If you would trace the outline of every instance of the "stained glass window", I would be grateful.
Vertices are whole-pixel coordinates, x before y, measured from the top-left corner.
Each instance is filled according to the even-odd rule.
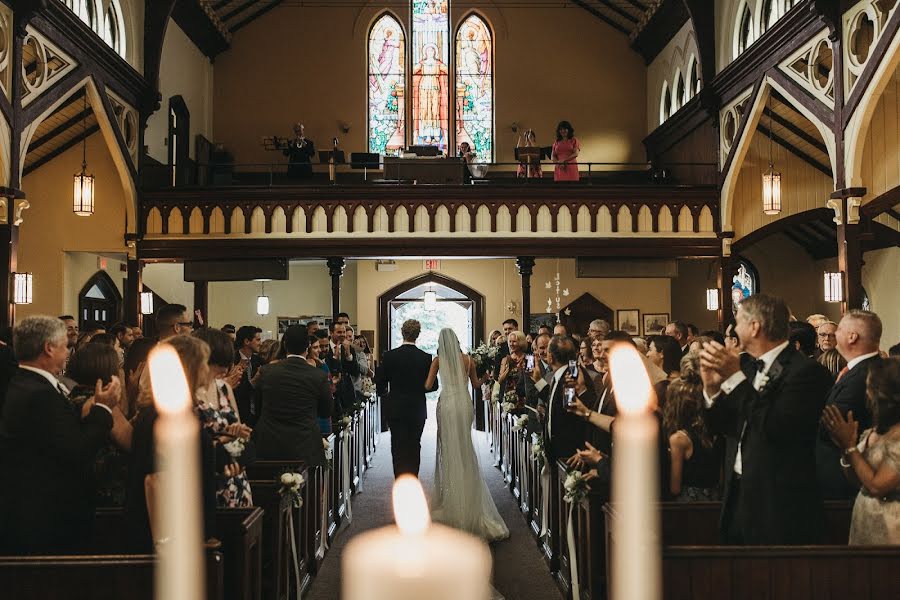
[[[456,146],[467,141],[480,159],[492,160],[493,144],[493,82],[492,37],[486,22],[478,16],[473,14],[464,21],[458,31],[456,41]]]
[[[412,0],[412,145],[434,145],[446,151],[449,141],[449,17],[448,0]]]
[[[736,275],[732,279],[732,286],[731,290],[732,298],[732,311],[736,315],[740,303],[746,298],[759,292],[758,274],[754,266],[746,260],[740,259],[738,263],[738,267]]]
[[[368,120],[369,152],[385,155],[395,155],[405,144],[405,38],[403,30],[398,21],[389,14],[385,14],[376,21],[370,32],[369,39],[368,75],[369,81]]]

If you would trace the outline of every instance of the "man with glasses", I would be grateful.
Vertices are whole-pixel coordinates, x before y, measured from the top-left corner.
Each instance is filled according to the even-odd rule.
[[[837,324],[832,321],[826,321],[819,326],[817,330],[818,347],[822,353],[837,348],[836,334],[837,330]]]
[[[193,329],[193,321],[189,315],[185,306],[180,304],[169,304],[162,307],[157,311],[156,322],[158,337],[160,342],[177,335],[185,335],[190,334]]]

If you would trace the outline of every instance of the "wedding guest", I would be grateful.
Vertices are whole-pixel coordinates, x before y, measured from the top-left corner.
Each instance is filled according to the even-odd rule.
[[[226,324],[222,326],[221,331],[227,334],[234,344],[236,338],[236,329],[235,325],[231,324]]]
[[[677,342],[681,350],[682,356],[688,352],[688,332],[687,325],[681,321],[672,321],[666,325],[664,333],[667,336],[674,338]]]
[[[280,342],[275,339],[268,339],[260,343],[258,354],[260,358],[261,366],[266,365],[278,360],[278,356],[282,349]]]
[[[65,322],[67,334],[67,344],[71,352],[74,351],[79,335],[79,326],[73,315],[63,315],[58,317],[61,321]]]
[[[93,493],[87,476],[96,453],[107,442],[113,424],[112,411],[120,399],[120,382],[114,377],[106,386],[96,382],[93,403],[85,416],[78,414],[68,399],[68,390],[61,386],[55,374],[62,370],[68,357],[68,339],[65,322],[51,316],[31,316],[20,320],[14,328],[14,346],[20,367],[9,383],[0,424],[0,471],[4,475],[0,490],[0,552],[12,554],[70,554],[83,549],[89,540],[93,522]]]
[[[502,332],[496,329],[491,331],[488,337],[489,343],[488,341],[489,346],[495,346],[499,345],[500,341],[502,341]]]
[[[548,394],[544,397],[547,408],[547,441],[546,452],[551,464],[558,459],[566,459],[572,456],[585,441],[587,433],[584,421],[569,411],[574,402],[592,410],[597,408],[597,399],[592,381],[583,368],[577,367],[577,378],[572,378],[568,372],[570,361],[575,360],[577,355],[574,343],[570,338],[554,336],[548,346],[553,383],[545,388]],[[564,391],[571,388],[570,392]]]
[[[845,364],[837,373],[838,379],[826,398],[826,406],[835,405],[845,417],[851,410],[862,431],[872,426],[872,416],[866,396],[867,376],[870,368],[881,361],[879,350],[883,324],[878,316],[868,311],[852,310],[843,317],[836,331],[837,348],[822,353],[819,362],[823,362],[823,357],[831,357],[835,352],[839,352],[842,360],[846,359]],[[850,499],[856,496],[859,487],[848,483],[839,466],[841,452],[844,448],[834,444],[825,427],[820,427],[815,449],[819,484],[826,499]]]
[[[558,322],[554,325],[553,332],[553,336],[569,337],[568,328],[563,323]]]
[[[813,358],[816,352],[816,330],[806,322],[796,321],[789,322],[789,343],[805,356]]]
[[[261,329],[251,325],[246,325],[239,328],[236,334],[235,345],[236,350],[235,357],[235,364],[240,366],[241,374],[238,385],[234,389],[234,393],[237,403],[240,420],[252,427],[256,424],[261,412],[257,402],[257,398],[254,393],[253,378],[262,365],[262,361],[258,353],[261,342]]]
[[[578,359],[579,365],[586,367],[586,368],[593,363],[593,356],[591,346],[591,339],[589,338],[584,338],[579,341],[579,348]]]
[[[819,417],[832,379],[821,365],[801,354],[788,343],[789,310],[783,300],[766,294],[757,294],[742,300],[737,313],[735,330],[741,347],[753,359],[742,362],[738,348],[726,348],[715,342],[707,343],[701,353],[701,376],[703,380],[707,423],[711,432],[726,436],[725,491],[720,532],[726,544],[813,544],[820,538],[825,514],[816,474],[814,449]]]
[[[335,385],[334,400],[334,409],[327,414],[339,415],[345,413],[352,407],[356,400],[356,396],[352,378],[359,375],[359,364],[356,357],[356,351],[353,347],[351,338],[347,337],[346,330],[349,319],[345,312],[337,316],[337,321],[330,325],[330,343],[325,353],[320,353],[320,357],[328,364]]]
[[[579,175],[577,158],[581,149],[580,143],[576,137],[574,129],[570,123],[564,120],[559,123],[557,127],[556,142],[552,145],[551,160],[556,164],[554,172],[554,181],[579,181]]]
[[[836,348],[836,336],[837,324],[830,320],[822,323],[817,329],[818,346],[821,352],[825,352],[832,349]]]
[[[599,338],[601,342],[609,332],[611,328],[609,323],[603,319],[594,319],[589,325],[588,335],[594,338]]]
[[[590,355],[590,362],[584,365],[588,373],[595,382],[595,384],[598,388],[602,384],[596,380],[605,374],[606,364],[601,362],[603,343],[606,333],[603,338],[597,336],[589,337],[591,357]]]
[[[544,407],[539,398],[539,394],[544,387],[551,384],[553,375],[549,362],[548,351],[550,336],[546,334],[539,334],[535,340],[534,359],[534,367],[529,371],[523,370],[520,375],[517,390],[518,395],[525,398],[525,405],[532,408]]]
[[[680,361],[680,377],[668,385],[666,402],[663,411],[663,425],[668,436],[670,452],[670,473],[669,490],[674,500],[680,502],[719,500],[718,488],[725,448],[708,432],[704,419],[704,411],[698,352],[691,352]]]
[[[688,332],[687,341],[687,345],[690,346],[690,345],[696,337],[700,335],[698,327],[692,323],[687,323],[686,325]]]
[[[164,341],[176,335],[189,334],[193,328],[193,320],[188,314],[187,308],[183,305],[179,304],[169,304],[158,308],[155,321],[159,341]]]
[[[132,336],[133,336],[135,340],[140,339],[144,337],[142,328],[137,326],[132,326],[131,328]]]
[[[651,363],[661,368],[666,374],[670,381],[678,378],[682,355],[682,350],[675,338],[665,335],[653,335],[648,338],[648,350],[646,354]]]
[[[508,342],[509,334],[514,331],[518,331],[519,327],[517,320],[513,318],[508,318],[502,324],[502,338],[498,339],[498,351],[495,360],[495,367],[493,373],[493,378],[495,381],[499,378],[499,374],[502,361],[509,353],[509,347]]]
[[[822,324],[828,321],[828,319],[825,315],[816,313],[816,314],[809,315],[806,319],[806,322],[813,326],[816,330]]]
[[[632,337],[632,341],[639,353],[645,356],[649,350],[647,340],[642,337]]]
[[[526,177],[531,178],[542,178],[542,172],[540,162],[540,158],[537,161],[531,160],[524,162],[520,159],[517,169],[517,177],[522,178]],[[530,128],[524,131],[524,143],[521,135],[517,140],[516,148],[523,148],[521,147],[533,148],[538,147],[536,140],[536,135],[533,129]]]
[[[328,343],[328,339],[315,336],[309,336],[309,345],[307,353],[307,363],[312,366],[321,370],[325,373],[327,382],[329,386],[329,391],[332,397],[331,403],[333,406],[333,396],[335,392],[335,387],[328,364],[323,360],[320,357],[323,352],[323,345],[327,352]],[[330,416],[319,416],[317,418],[320,431],[324,437],[332,433],[333,429]]]
[[[117,323],[110,328],[110,334],[115,335],[124,353],[134,340],[134,337],[131,328],[127,325],[123,323]]]
[[[497,381],[500,386],[500,402],[513,402],[519,408],[524,406],[525,397],[520,397],[516,389],[520,373],[525,369],[525,335],[519,330],[509,332],[507,337],[509,354],[501,360],[499,373]]]
[[[538,335],[544,334],[549,337],[553,337],[553,327],[546,324],[542,324],[538,329]]]
[[[841,355],[839,351],[835,348],[821,353],[816,360],[820,364],[824,366],[831,374],[834,379],[836,380],[842,370],[847,366],[847,362]]]
[[[78,335],[73,351],[73,353],[78,351],[90,342],[94,334],[87,332],[83,332]]]
[[[858,436],[859,423],[851,410],[845,418],[837,404],[830,404],[824,410],[822,421],[838,448],[844,449],[840,463],[849,479],[858,484],[860,488],[853,507],[849,540],[849,545],[900,545],[900,359],[890,358],[874,364],[868,369],[867,399],[873,418],[873,426]]]
[[[309,320],[306,324],[308,336],[314,336],[319,330],[319,325],[318,321],[314,320]]]
[[[131,345],[125,356],[125,361],[123,365],[125,394],[126,401],[125,406],[127,410],[122,410],[130,421],[139,410],[141,401],[140,392],[140,383],[145,369],[147,358],[152,348],[156,346],[157,341],[151,338],[138,338]],[[150,397],[142,400],[150,401]]]

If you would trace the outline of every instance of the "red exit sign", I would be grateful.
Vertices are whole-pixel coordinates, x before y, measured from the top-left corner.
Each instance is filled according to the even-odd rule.
[[[440,270],[440,259],[424,259],[424,269],[430,271]]]

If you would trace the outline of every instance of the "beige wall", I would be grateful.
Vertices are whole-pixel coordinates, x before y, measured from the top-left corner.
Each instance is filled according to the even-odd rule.
[[[706,288],[717,288],[718,262],[706,259],[678,260],[678,276],[671,281],[671,292],[672,318],[697,325],[700,330],[718,329],[718,312],[706,310]]]
[[[113,254],[124,253],[125,209],[120,177],[115,168],[102,136],[96,133],[90,137],[87,144],[88,170],[95,175],[95,213],[89,217],[79,217],[72,212],[72,176],[81,169],[82,152],[80,145],[70,149],[23,179],[22,185],[31,207],[23,212],[24,221],[19,231],[18,269],[34,273],[34,304],[17,307],[17,317],[35,314],[59,314],[63,310],[77,305],[77,293],[85,282],[78,283],[74,278],[84,273],[75,271],[66,278],[67,252],[83,252]],[[118,278],[110,271],[113,280]]]
[[[868,131],[863,152],[862,175],[863,184],[866,188],[868,194],[862,199],[863,205],[900,184],[900,70],[898,70],[887,85],[875,108]],[[884,214],[876,219],[881,223],[900,230],[900,222]]]
[[[96,253],[78,252],[66,252],[64,256],[64,294],[61,314],[76,314],[78,310],[78,295],[89,279],[101,269],[98,260],[102,258],[106,260],[106,272],[112,280],[120,294],[124,297],[124,281],[127,273],[120,269],[125,263],[121,260],[109,257],[102,257]]]
[[[193,311],[193,304],[194,292],[193,283],[184,282],[183,265],[178,263],[155,263],[144,266],[142,273],[142,284],[148,287],[167,302],[181,304],[187,307],[189,311]]]
[[[864,255],[863,278],[863,285],[869,297],[872,310],[881,317],[883,324],[882,349],[886,349],[900,341],[900,310],[898,310],[898,297],[900,297],[900,248],[895,247],[869,252]]]
[[[159,87],[161,98],[160,109],[149,118],[144,141],[151,157],[163,163],[168,163],[168,110],[169,100],[172,96],[181,95],[184,99],[190,114],[190,157],[195,158],[195,134],[202,134],[208,139],[213,140],[213,114],[212,105],[213,83],[213,66],[174,21],[170,21],[167,27],[162,53]]]
[[[759,273],[760,283],[760,291],[781,297],[787,302],[793,314],[799,319],[805,319],[808,315],[818,313],[823,314],[836,321],[840,318],[840,304],[823,302],[823,272],[837,270],[837,259],[814,261],[801,247],[780,234],[776,234],[749,248],[742,255],[753,263]]]
[[[263,135],[289,135],[292,122],[304,120],[308,134],[321,148],[337,135],[346,151],[363,151],[366,146],[366,45],[369,23],[381,12],[375,9],[332,8],[328,9],[280,6],[235,35],[231,49],[216,60],[215,87],[216,141],[224,142],[238,162],[284,162],[280,154],[264,152],[258,141]],[[646,117],[642,99],[646,97],[646,72],[640,57],[628,47],[628,39],[577,7],[561,9],[487,9],[483,11],[493,26],[495,41],[496,159],[512,161],[516,137],[509,128],[512,121],[536,130],[539,143],[549,145],[558,120],[571,120],[583,145],[582,157],[586,160],[614,162],[645,160],[641,140],[646,132]],[[349,135],[338,131],[338,120],[352,123]],[[466,15],[457,10],[453,23],[457,23]],[[406,10],[396,14],[405,21]],[[563,53],[556,48],[562,42]]]

